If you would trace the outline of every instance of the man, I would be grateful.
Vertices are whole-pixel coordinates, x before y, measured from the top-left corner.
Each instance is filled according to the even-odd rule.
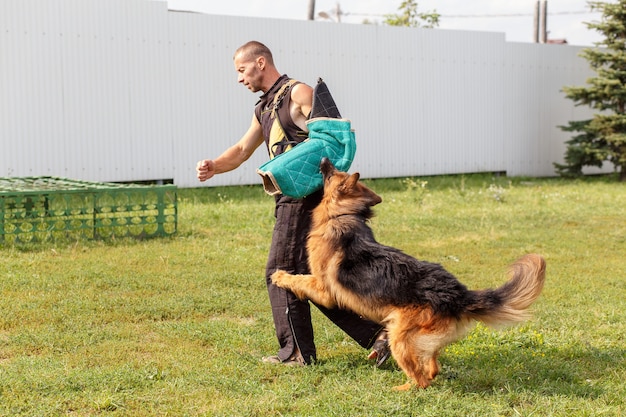
[[[197,163],[197,178],[203,182],[218,174],[233,170],[245,162],[262,143],[266,145],[271,158],[287,150],[294,142],[298,143],[307,138],[306,120],[312,108],[313,89],[309,86],[291,79],[286,75],[281,75],[274,65],[271,51],[260,42],[250,41],[236,50],[234,57],[234,65],[238,75],[238,81],[254,93],[259,91],[263,93],[257,105],[249,128],[239,141],[213,160],[205,159]],[[316,355],[309,302],[299,300],[290,292],[272,284],[270,275],[280,269],[296,274],[308,274],[306,239],[310,226],[310,213],[320,201],[323,194],[321,190],[301,199],[295,199],[282,195],[276,196],[275,223],[270,251],[266,269],[266,279],[279,347],[278,355],[263,358],[264,362],[302,365],[311,363],[316,360]],[[331,320],[362,346],[373,349],[368,358],[375,359],[378,367],[390,356],[384,329],[378,324],[365,320],[350,312],[337,309],[330,310],[318,307]]]

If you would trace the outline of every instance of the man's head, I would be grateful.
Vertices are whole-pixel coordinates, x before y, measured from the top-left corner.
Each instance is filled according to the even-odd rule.
[[[275,68],[271,51],[263,44],[257,41],[250,41],[238,48],[235,53],[234,58],[234,62],[235,68],[238,73],[238,82],[244,84],[247,88],[253,92],[261,91],[266,92],[274,83],[280,75]]]

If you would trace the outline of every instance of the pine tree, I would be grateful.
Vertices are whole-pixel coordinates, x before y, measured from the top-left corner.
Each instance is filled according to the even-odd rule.
[[[565,155],[565,165],[554,164],[558,173],[564,176],[582,175],[582,167],[587,166],[601,166],[606,161],[611,162],[620,173],[620,181],[626,181],[626,0],[618,0],[612,3],[596,1],[589,2],[591,9],[602,11],[602,19],[598,22],[587,23],[588,28],[593,29],[603,34],[604,39],[596,44],[596,48],[585,48],[580,55],[588,61],[596,76],[587,80],[588,87],[564,87],[565,96],[574,101],[576,105],[586,105],[598,111],[590,120],[568,122],[569,126],[561,126],[561,130],[581,133],[567,142],[568,146]]]

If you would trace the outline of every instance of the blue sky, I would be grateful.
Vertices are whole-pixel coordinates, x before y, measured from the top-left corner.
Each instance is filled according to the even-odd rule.
[[[418,0],[420,12],[435,10],[442,15],[439,28],[446,29],[492,31],[505,33],[507,41],[518,42],[533,42],[533,16],[536,0]],[[230,2],[215,0],[167,0],[169,9],[193,11],[210,14],[276,18],[302,20],[306,19],[309,0],[239,0]],[[569,44],[589,46],[600,40],[600,36],[586,27],[583,22],[598,21],[601,15],[597,12],[591,13],[586,0],[548,0],[548,37],[554,39],[566,39]],[[359,24],[365,19],[372,21],[382,21],[384,14],[397,13],[401,0],[316,0],[316,16],[321,12],[325,12],[336,19],[337,4],[342,12],[341,21],[346,24]],[[318,16],[318,20],[333,23]]]

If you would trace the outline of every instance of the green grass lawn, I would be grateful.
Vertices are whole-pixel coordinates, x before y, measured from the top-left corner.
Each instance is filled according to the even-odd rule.
[[[366,360],[367,353],[315,310],[314,321],[319,361],[313,367],[297,368],[263,364],[259,357],[277,352],[264,280],[264,267],[273,224],[273,201],[258,186],[179,190],[179,233],[173,238],[148,240],[86,241],[0,247],[0,416],[593,416],[626,416],[626,186],[604,176],[579,180],[510,178],[475,175],[366,181],[383,199],[371,223],[378,240],[422,259],[441,263],[473,290],[503,284],[507,265],[526,252],[538,252],[547,259],[547,276],[544,292],[534,306],[534,319],[520,326],[497,332],[479,325],[467,338],[448,347],[440,357],[442,372],[428,390],[392,391],[391,387],[405,382],[405,377],[392,360],[380,370]]]

